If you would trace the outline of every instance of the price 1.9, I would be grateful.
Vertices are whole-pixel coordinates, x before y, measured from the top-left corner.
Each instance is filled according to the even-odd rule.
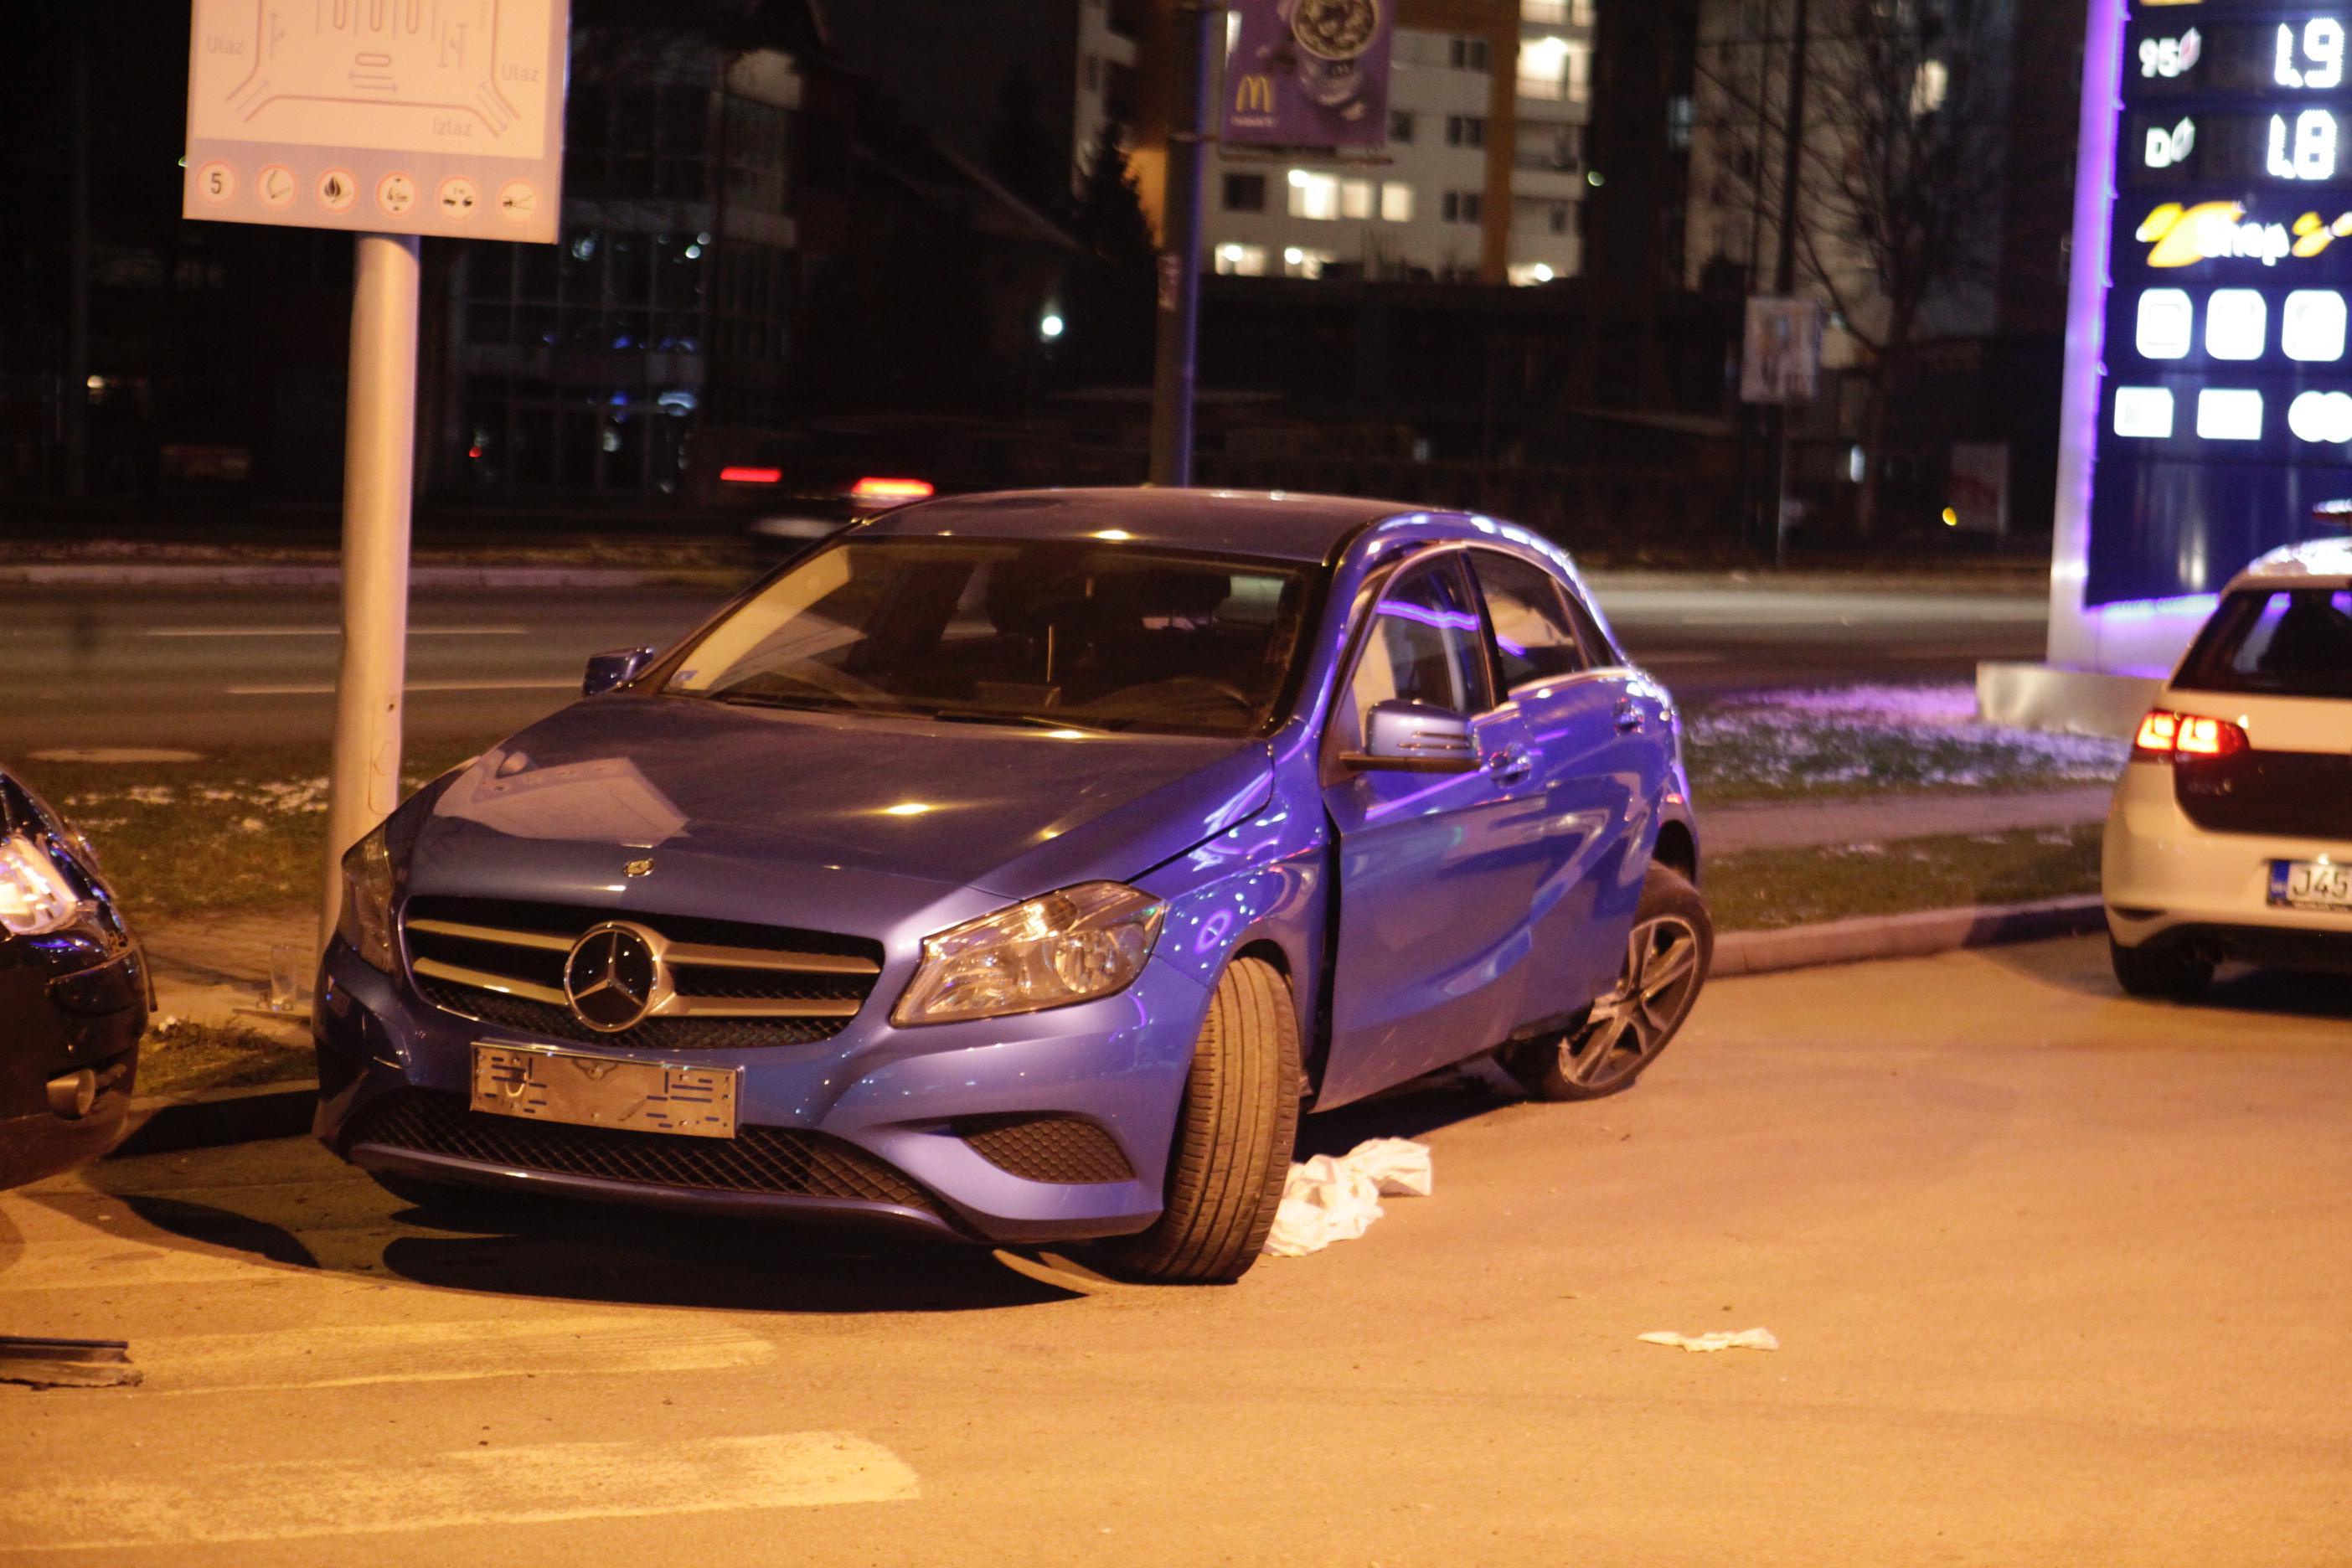
[[[2281,23],[2277,28],[2273,79],[2277,86],[2298,89],[2324,90],[2340,86],[2344,77],[2345,29],[2341,23],[2334,18],[2319,17],[2305,21],[2299,33],[2293,23]]]
[[[2133,26],[2126,80],[2128,94],[2138,102],[2159,97],[2221,92],[2326,92],[2346,87],[2347,23],[2344,15],[2310,15],[2281,22],[2206,16],[2192,24],[2167,19],[2180,14],[2158,7],[2147,14],[2156,19]]]

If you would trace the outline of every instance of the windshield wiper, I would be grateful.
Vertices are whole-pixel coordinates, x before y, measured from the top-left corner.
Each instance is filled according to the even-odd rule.
[[[1053,731],[1072,730],[1097,733],[1112,733],[1121,727],[1098,721],[1080,721],[1063,716],[992,710],[941,708],[929,710],[927,716],[941,721],[996,724],[1010,726],[1027,726]]]
[[[865,711],[859,706],[838,699],[817,697],[793,697],[733,689],[703,693],[707,700],[726,704],[777,709],[821,711]]]

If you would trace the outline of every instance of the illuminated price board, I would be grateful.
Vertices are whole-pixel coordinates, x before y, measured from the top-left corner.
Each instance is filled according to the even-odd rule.
[[[2352,296],[2352,0],[2288,5],[2249,0],[2133,5],[2123,38],[2103,374],[2083,597],[2088,606],[2210,592],[2259,552],[2315,535],[2314,506],[2352,494],[2352,359],[2347,359],[2347,305]]]

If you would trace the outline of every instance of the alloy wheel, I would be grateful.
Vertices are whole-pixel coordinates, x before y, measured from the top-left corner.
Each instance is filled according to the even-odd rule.
[[[1586,1090],[1600,1091],[1637,1074],[1668,1040],[1693,999],[1699,981],[1700,934],[1680,915],[1665,914],[1637,923],[1629,933],[1625,965],[1615,991],[1595,1003],[1586,1025],[1565,1037],[1559,1046],[1560,1075]]]

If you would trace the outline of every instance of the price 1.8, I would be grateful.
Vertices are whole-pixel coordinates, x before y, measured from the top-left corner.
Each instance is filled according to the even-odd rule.
[[[2326,181],[2335,178],[2337,166],[2338,126],[2335,113],[2323,110],[2309,110],[2294,115],[2291,127],[2288,115],[2282,113],[2271,115],[2265,173],[2279,180]]]

